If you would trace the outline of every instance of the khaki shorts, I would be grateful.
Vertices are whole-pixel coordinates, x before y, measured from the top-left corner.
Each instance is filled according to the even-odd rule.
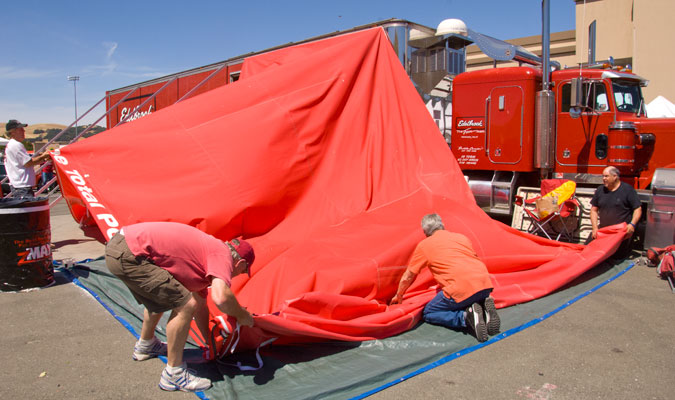
[[[143,304],[151,313],[160,313],[180,307],[186,304],[191,296],[190,292],[166,270],[154,264],[148,259],[144,257],[136,257],[129,249],[123,235],[117,233],[106,245],[105,259],[107,268],[121,280],[125,283],[139,304]]]

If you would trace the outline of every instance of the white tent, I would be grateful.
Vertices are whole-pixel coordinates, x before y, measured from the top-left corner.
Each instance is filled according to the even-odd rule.
[[[675,118],[675,105],[662,96],[658,96],[646,106],[647,114],[649,118]]]
[[[10,140],[0,137],[0,146],[6,146],[9,141]]]

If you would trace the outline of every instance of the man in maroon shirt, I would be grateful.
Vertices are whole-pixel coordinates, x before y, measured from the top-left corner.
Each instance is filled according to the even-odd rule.
[[[133,360],[141,361],[163,354],[167,354],[167,365],[162,373],[159,385],[162,390],[201,391],[211,387],[210,380],[196,376],[188,369],[183,361],[183,351],[188,335],[191,322],[194,318],[203,336],[207,338],[209,314],[205,298],[210,285],[212,301],[222,312],[237,319],[241,326],[253,326],[253,316],[240,305],[230,287],[232,277],[244,273],[250,273],[250,267],[256,257],[249,243],[243,240],[224,242],[189,225],[171,222],[148,222],[126,226],[110,240],[106,247],[106,264],[110,271],[122,280],[139,303],[145,306],[143,324],[139,340],[134,347]],[[153,335],[163,313],[168,310],[172,310],[166,328],[167,344],[162,343]]]

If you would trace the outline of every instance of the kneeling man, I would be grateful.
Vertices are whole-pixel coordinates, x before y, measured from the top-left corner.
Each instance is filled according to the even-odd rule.
[[[428,267],[434,278],[442,289],[423,309],[423,321],[451,328],[468,328],[473,331],[479,342],[484,342],[491,335],[499,334],[500,322],[491,293],[493,288],[486,265],[478,258],[469,239],[464,235],[445,230],[441,218],[438,214],[430,214],[423,217],[421,224],[424,232],[427,237],[418,244],[413,253],[408,267],[400,281],[398,291],[391,301],[391,305],[401,303],[403,295],[424,267]]]

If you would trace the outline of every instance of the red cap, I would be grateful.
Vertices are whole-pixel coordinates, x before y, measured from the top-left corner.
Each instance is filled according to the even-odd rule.
[[[251,245],[246,241],[242,239],[234,239],[230,242],[239,256],[246,260],[249,267],[253,264],[255,257],[254,251]]]

